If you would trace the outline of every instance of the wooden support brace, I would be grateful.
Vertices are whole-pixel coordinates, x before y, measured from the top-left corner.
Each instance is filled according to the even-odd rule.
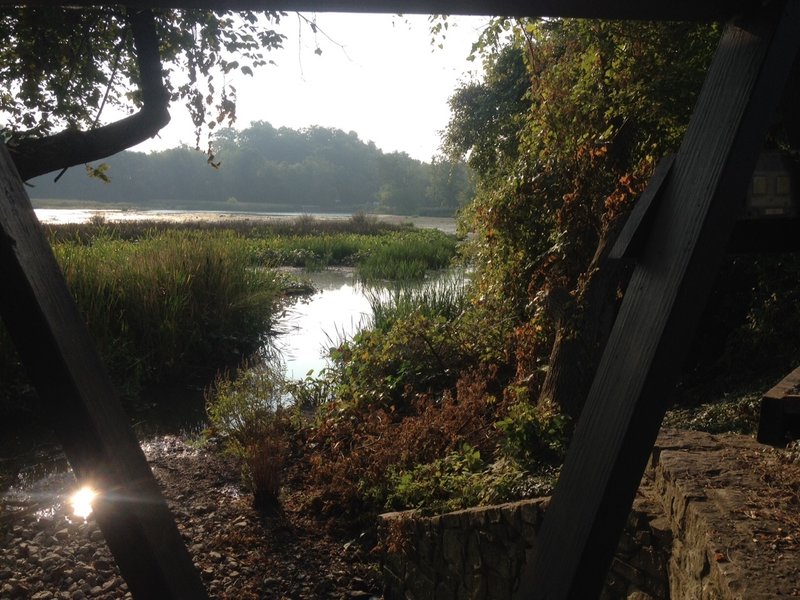
[[[645,191],[635,204],[609,255],[610,259],[620,260],[625,259],[634,259],[640,255],[648,238],[655,219],[659,201],[663,195],[664,185],[674,163],[675,155],[668,155],[659,162],[651,178]]]
[[[676,377],[705,304],[739,208],[735,200],[742,197],[800,43],[800,0],[771,1],[756,13],[727,26],[713,60],[688,129],[667,182],[650,234],[638,260],[579,422],[534,551],[520,581],[516,598],[587,600],[598,596],[667,407],[667,395]]]
[[[757,436],[757,440],[762,443],[777,446],[785,446],[788,441],[787,434],[793,424],[797,426],[800,422],[800,381],[800,366],[785,377],[776,385],[764,394],[761,401],[759,426]]]
[[[99,526],[135,598],[187,600],[208,598],[112,385],[98,356],[5,146],[0,143],[0,272],[3,276],[0,291],[0,313],[37,390],[45,413],[49,418],[79,481],[90,484],[101,493],[94,503],[94,512]]]

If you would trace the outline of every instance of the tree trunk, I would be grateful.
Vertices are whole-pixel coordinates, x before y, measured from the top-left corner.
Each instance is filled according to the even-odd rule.
[[[626,219],[618,219],[600,240],[594,256],[586,272],[586,281],[581,285],[574,307],[560,316],[549,360],[549,367],[539,395],[539,403],[548,401],[553,402],[575,421],[579,417],[592,383],[597,366],[614,323],[621,299],[621,292],[630,276],[631,268],[625,263],[608,257]]]

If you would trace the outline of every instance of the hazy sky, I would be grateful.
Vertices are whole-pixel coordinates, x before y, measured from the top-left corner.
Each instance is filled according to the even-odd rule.
[[[363,141],[373,141],[384,151],[405,151],[414,158],[427,161],[436,153],[440,142],[440,131],[446,126],[449,116],[448,98],[460,82],[477,73],[480,64],[465,60],[482,26],[488,20],[483,17],[450,17],[443,50],[431,44],[428,17],[419,15],[374,15],[322,13],[316,15],[317,27],[344,48],[338,46],[319,33],[315,36],[308,25],[301,25],[296,14],[290,14],[281,21],[280,29],[287,37],[283,50],[269,54],[278,66],[269,65],[257,70],[253,78],[238,73],[232,82],[238,90],[237,128],[246,127],[251,121],[264,120],[277,127],[285,126],[297,129],[317,125],[355,131]],[[172,109],[172,122],[160,134],[161,139],[152,140],[135,148],[139,150],[162,149],[184,143],[194,145],[194,134],[188,117],[176,104]],[[318,57],[313,50],[318,47],[323,51]]]

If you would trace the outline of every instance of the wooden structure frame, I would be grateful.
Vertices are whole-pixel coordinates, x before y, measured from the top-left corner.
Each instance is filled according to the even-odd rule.
[[[673,163],[660,171],[647,194],[647,206],[635,220],[641,230],[624,234],[628,244],[618,254],[636,260],[636,267],[577,428],[535,551],[519,586],[518,597],[555,600],[597,597],[667,406],[666,393],[686,351],[730,235],[741,198],[800,45],[800,0],[678,0],[671,2],[648,0],[383,0],[299,0],[142,0],[116,3],[153,7],[475,14],[500,14],[623,19],[712,20],[728,21],[686,135]],[[95,479],[106,490],[115,490],[96,507],[98,522],[134,595],[143,598],[205,598],[205,593],[110,384],[91,345],[14,168],[3,148],[0,152],[0,266],[6,283],[0,291],[0,309],[48,410],[56,416],[57,433],[79,478]],[[34,6],[92,6],[104,1],[22,2]],[[21,2],[0,0],[0,5],[17,5]]]

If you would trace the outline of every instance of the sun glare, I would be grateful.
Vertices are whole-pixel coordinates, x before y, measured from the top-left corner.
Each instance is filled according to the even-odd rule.
[[[78,517],[85,519],[92,513],[92,503],[97,495],[96,491],[90,487],[84,486],[74,493],[71,497],[69,501],[73,509],[73,514]]]

